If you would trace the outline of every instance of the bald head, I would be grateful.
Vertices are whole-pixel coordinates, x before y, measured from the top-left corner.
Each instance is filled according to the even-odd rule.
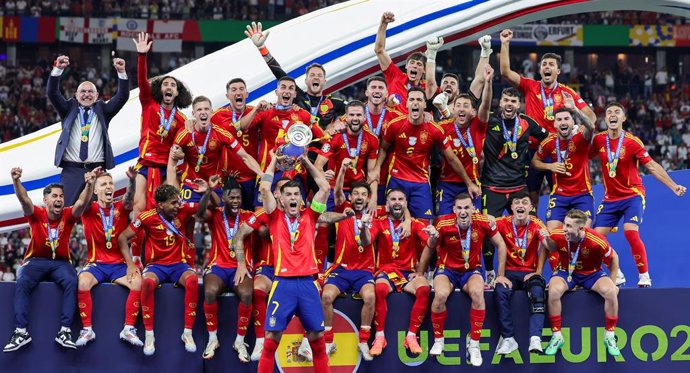
[[[99,96],[96,87],[92,82],[88,81],[84,81],[78,86],[76,94],[76,98],[80,105],[84,107],[91,107],[95,103]]]

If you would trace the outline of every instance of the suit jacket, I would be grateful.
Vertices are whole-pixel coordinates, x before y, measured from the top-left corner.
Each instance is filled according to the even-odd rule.
[[[55,166],[59,167],[69,142],[70,130],[72,125],[78,125],[77,120],[79,113],[79,106],[78,101],[74,98],[66,99],[59,90],[60,77],[51,75],[48,80],[47,91],[48,98],[52,104],[56,109],[62,120],[62,131],[57,144],[54,162]],[[108,133],[109,122],[119,111],[129,99],[129,87],[128,80],[118,78],[118,87],[116,93],[107,103],[99,99],[93,104],[92,108],[99,121],[103,127],[104,159],[106,169],[112,169],[115,165],[113,152]]]

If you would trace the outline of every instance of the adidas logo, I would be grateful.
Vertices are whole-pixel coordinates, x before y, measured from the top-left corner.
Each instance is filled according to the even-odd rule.
[[[401,133],[398,137],[398,138],[403,139],[407,138],[406,134],[405,133]]]

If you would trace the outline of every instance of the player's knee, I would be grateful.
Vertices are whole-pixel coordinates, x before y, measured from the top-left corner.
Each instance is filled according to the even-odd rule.
[[[498,301],[505,301],[509,299],[511,295],[512,291],[512,289],[508,288],[508,287],[501,283],[497,283],[494,290],[495,296]]]
[[[474,286],[469,289],[469,295],[473,303],[475,303],[479,304],[479,303],[483,304],[484,301],[484,297],[483,286]]]
[[[440,290],[435,290],[434,296],[433,303],[438,304],[445,304],[451,292],[447,289],[438,289]]]
[[[78,290],[81,291],[90,291],[93,286],[90,280],[83,276],[78,277]]]
[[[611,285],[609,286],[602,287],[602,288],[599,292],[604,299],[608,300],[612,300],[617,298],[617,290],[615,286]]]
[[[211,286],[209,287],[205,287],[204,292],[204,299],[206,303],[211,304],[215,303],[217,299],[217,294],[218,292],[217,287]]]
[[[247,291],[248,290],[242,290],[237,292],[237,294],[239,298],[241,303],[248,305],[252,304],[252,294],[251,290]]]
[[[369,290],[371,291],[367,291],[360,293],[360,294],[365,305],[372,305],[372,307],[375,303],[375,295],[374,291]]]
[[[142,291],[147,292],[152,291],[155,289],[156,285],[155,280],[147,277],[142,280]]]
[[[142,280],[140,276],[134,276],[129,284],[129,288],[132,290],[136,291],[140,291],[142,286]]]
[[[334,292],[330,291],[324,291],[322,295],[321,301],[322,305],[327,306],[328,306],[332,305],[335,299],[336,295]]]

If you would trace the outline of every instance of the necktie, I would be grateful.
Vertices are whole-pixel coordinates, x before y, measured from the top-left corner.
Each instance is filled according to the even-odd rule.
[[[80,151],[79,156],[82,161],[85,161],[88,157],[88,135],[85,136],[87,137],[82,137],[82,140],[80,144]],[[82,125],[83,126],[85,126],[88,122],[89,113],[90,109],[89,108],[85,108],[83,112]]]

